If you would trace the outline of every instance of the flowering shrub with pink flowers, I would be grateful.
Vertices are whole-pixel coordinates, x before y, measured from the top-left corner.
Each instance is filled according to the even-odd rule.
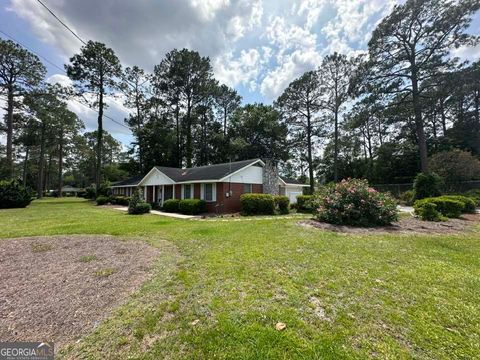
[[[347,179],[331,186],[320,196],[319,195],[315,202],[317,220],[334,224],[361,226],[365,227],[372,226],[386,225],[390,224],[398,219],[397,204],[393,197],[387,194],[379,192],[369,186],[367,180],[353,179]]]

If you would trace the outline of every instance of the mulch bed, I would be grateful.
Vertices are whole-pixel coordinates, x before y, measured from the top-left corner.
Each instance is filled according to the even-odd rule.
[[[463,214],[461,218],[457,219],[450,219],[444,222],[435,222],[423,221],[412,216],[402,218],[397,222],[389,226],[374,227],[366,228],[330,224],[312,220],[302,221],[298,223],[303,226],[342,233],[401,233],[412,234],[416,233],[441,234],[452,234],[470,231],[472,227],[480,222],[480,214]]]
[[[150,276],[150,268],[160,253],[157,249],[139,241],[120,241],[116,237],[77,235],[73,236],[38,237],[0,240],[0,340],[5,341],[54,341],[56,350],[66,343],[79,337],[95,327],[110,314],[111,310],[119,305]]]

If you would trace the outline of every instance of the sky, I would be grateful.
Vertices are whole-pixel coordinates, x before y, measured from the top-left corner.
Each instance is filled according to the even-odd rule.
[[[148,71],[161,61],[165,53],[175,48],[188,48],[210,57],[215,76],[219,81],[233,87],[242,95],[244,103],[262,102],[270,103],[278,97],[289,83],[306,71],[314,69],[320,64],[323,57],[335,51],[351,55],[365,51],[372,31],[381,19],[389,13],[398,0],[212,0],[84,0],[80,1],[64,0],[41,0],[83,39],[103,42],[114,50],[124,66],[138,65]],[[36,0],[1,0],[0,5],[0,37],[6,39],[4,32],[40,55],[48,70],[48,81],[68,84],[69,80],[61,69],[72,55],[78,52],[82,44],[70,33]],[[96,129],[96,113],[70,100],[69,106],[84,122],[88,131]],[[103,127],[127,146],[132,139],[129,130],[105,118]],[[127,116],[128,110],[123,105],[121,98],[110,98],[106,114],[120,122]],[[459,49],[456,54],[471,60],[480,57],[480,46],[473,49]],[[476,16],[471,27],[475,33],[480,34],[480,16]]]

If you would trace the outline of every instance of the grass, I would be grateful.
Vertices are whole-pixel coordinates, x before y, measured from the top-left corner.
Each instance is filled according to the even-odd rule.
[[[88,263],[89,262],[97,260],[97,256],[95,255],[85,255],[81,257],[80,258],[80,262]]]
[[[53,246],[49,244],[32,244],[31,249],[32,247],[32,252],[37,253],[47,252],[53,249]]]
[[[117,270],[114,268],[103,268],[105,269],[101,269],[94,272],[94,275],[98,277],[107,277],[113,275]]]
[[[478,359],[480,352],[480,229],[460,235],[437,236],[421,235],[345,235],[301,227],[296,224],[298,219],[263,219],[244,221],[215,221],[181,220],[152,215],[132,216],[73,198],[36,201],[27,209],[0,210],[0,238],[41,235],[74,234],[108,234],[126,238],[139,238],[163,249],[153,277],[123,306],[82,340],[62,350],[61,355],[71,358],[200,359],[356,359],[370,358],[393,359]],[[274,329],[278,321],[287,324],[283,332]]]

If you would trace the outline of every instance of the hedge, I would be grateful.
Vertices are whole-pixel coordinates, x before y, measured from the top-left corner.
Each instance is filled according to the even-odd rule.
[[[180,200],[178,204],[178,211],[183,214],[190,215],[197,215],[205,212],[206,210],[206,203],[204,200],[196,199],[183,199],[185,200]]]
[[[297,210],[301,212],[313,212],[313,202],[312,204],[313,196],[311,195],[300,195],[298,196],[297,197]]]
[[[148,203],[144,202],[140,202],[135,205],[136,206],[130,207],[129,206],[128,213],[132,215],[137,215],[147,213],[149,213],[151,209],[151,205]]]
[[[114,205],[119,205],[128,206],[131,198],[126,196],[116,195],[118,196],[113,195],[108,199],[110,199],[110,203]]]
[[[459,201],[463,203],[464,207],[463,212],[468,213],[475,213],[477,204],[475,200],[469,197],[464,196],[460,195],[445,195],[441,197],[443,198],[450,199]]]
[[[273,215],[275,210],[275,201],[273,196],[269,194],[244,194],[240,196],[241,206],[241,213],[244,215]]]
[[[178,199],[171,199],[164,201],[163,207],[163,211],[171,213],[178,213],[179,211],[179,204],[180,200]]]
[[[287,196],[277,195],[279,196],[274,196],[274,200],[276,209],[280,214],[288,214],[289,212],[289,206],[290,202],[288,197]]]
[[[14,181],[3,180],[5,181],[0,181],[0,208],[4,209],[7,208],[24,208],[29,205],[32,200],[33,193],[30,188],[22,186],[19,182],[12,180]]]
[[[431,202],[425,202],[419,206],[418,203],[415,207],[415,212],[422,220],[427,221],[440,221],[444,220],[444,218],[438,210],[437,212],[437,205]]]
[[[471,189],[465,193],[465,195],[476,200],[478,206],[480,206],[480,189]]]
[[[462,201],[456,200],[443,196],[439,197],[427,198],[415,201],[414,206],[415,213],[420,216],[426,204],[435,204],[438,212],[444,216],[450,218],[458,218],[464,210],[465,206]]]
[[[97,197],[96,200],[97,205],[103,205],[107,204],[110,200],[110,198],[106,196],[101,195]]]

